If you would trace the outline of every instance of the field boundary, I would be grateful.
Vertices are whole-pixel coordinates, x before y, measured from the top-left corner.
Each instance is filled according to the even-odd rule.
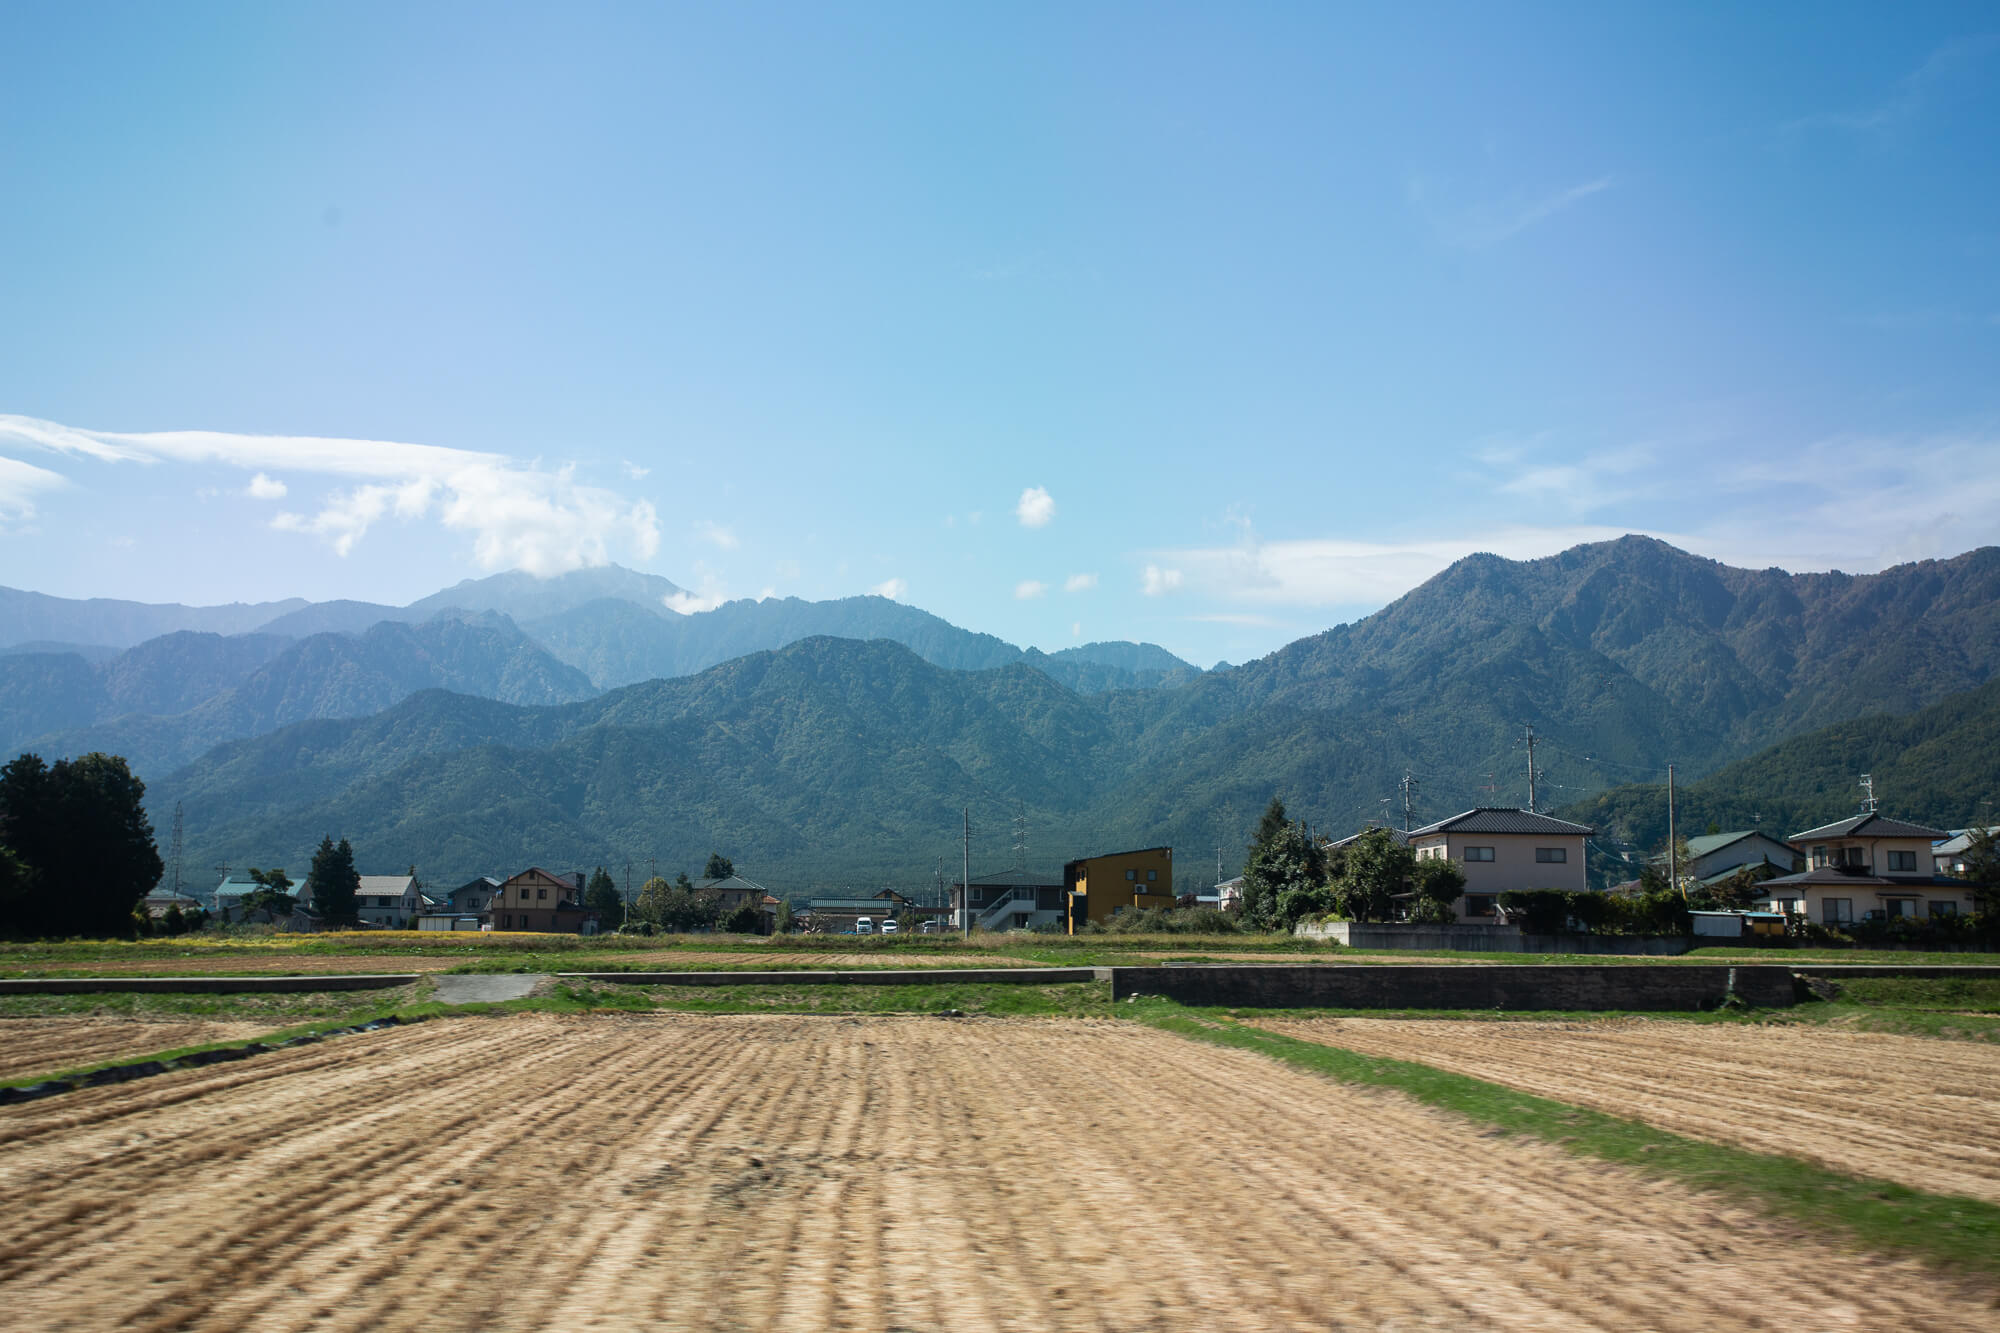
[[[280,993],[385,989],[417,983],[424,974],[413,973],[352,974],[245,977],[215,976],[0,978],[0,995],[16,994],[165,993]]]
[[[1434,1107],[1485,1122],[1501,1130],[1541,1139],[1578,1155],[1593,1157],[1748,1203],[1808,1225],[1845,1234],[1869,1249],[1909,1254],[1931,1264],[2000,1279],[2000,1206],[1961,1196],[1935,1194],[1886,1181],[1840,1172],[1796,1159],[1685,1137],[1631,1119],[1518,1091],[1504,1085],[1410,1061],[1363,1054],[1327,1043],[1303,1040],[1230,1020],[1198,1015],[1167,999],[1127,1003],[1120,1015],[1175,1034],[1216,1045],[1259,1053],[1339,1082],[1392,1089]]]
[[[1119,969],[1108,967],[1062,967],[1040,968],[993,968],[797,970],[757,970],[637,972],[561,972],[554,974],[558,980],[644,985],[672,985],[714,987],[741,985],[832,985],[1029,984],[1055,984],[1110,980]]]
[[[1792,967],[1778,965],[1592,965],[1588,964],[1489,966],[1459,964],[1388,966],[1317,965],[1189,966],[1112,968],[1113,1000],[1156,995],[1188,1005],[1273,1008],[1438,1009],[1505,1011],[1645,1011],[1713,1009],[1732,999],[1762,1008],[1789,1007],[1797,996]]]

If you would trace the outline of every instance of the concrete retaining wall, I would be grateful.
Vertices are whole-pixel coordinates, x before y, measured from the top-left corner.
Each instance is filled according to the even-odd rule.
[[[1684,936],[1527,935],[1514,926],[1327,922],[1299,924],[1293,931],[1299,937],[1327,939],[1351,947],[1363,949],[1595,955],[1675,956],[1687,952],[1695,942]]]
[[[1836,981],[1851,978],[1943,978],[2000,979],[2000,966],[1982,965],[1858,965],[1800,962],[1787,965],[1798,974]]]
[[[1714,1008],[1731,990],[1748,1002],[1761,1007],[1790,1006],[1794,1001],[1794,981],[1789,967],[1758,965],[1650,965],[1320,966],[1216,966],[1113,969],[1113,999],[1134,995],[1162,996],[1191,1005],[1287,1008],[1531,1010],[1695,1010]]]
[[[1105,979],[1118,968],[1069,967],[1065,968],[972,968],[904,970],[849,970],[709,971],[558,973],[560,979],[643,985],[671,985],[694,986],[859,984],[866,985],[995,984],[1061,984]]]
[[[420,974],[352,974],[316,976],[216,977],[208,976],[150,977],[0,978],[0,994],[78,994],[124,992],[161,993],[259,993],[351,991],[388,988],[415,983]]]

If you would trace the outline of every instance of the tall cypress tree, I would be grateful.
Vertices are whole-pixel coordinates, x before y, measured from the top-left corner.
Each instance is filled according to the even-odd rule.
[[[33,892],[15,895],[17,919],[0,923],[0,928],[17,934],[115,936],[132,933],[134,909],[164,871],[143,804],[144,786],[122,757],[93,753],[48,766],[36,755],[23,755],[0,770],[0,842],[12,850],[32,876]]]
[[[315,852],[307,883],[313,910],[330,924],[343,926],[354,925],[358,919],[357,893],[360,879],[354,867],[353,854],[349,842],[344,838],[336,845],[328,834]]]

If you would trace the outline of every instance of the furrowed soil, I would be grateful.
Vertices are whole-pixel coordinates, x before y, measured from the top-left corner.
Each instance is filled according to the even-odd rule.
[[[470,948],[436,953],[322,954],[209,950],[177,957],[15,965],[0,970],[6,976],[29,976],[78,973],[104,976],[262,975],[301,975],[434,972],[481,963],[490,949]],[[740,950],[567,951],[543,957],[544,965],[560,971],[628,970],[708,970],[932,968],[984,968],[1049,966],[1006,955],[888,951],[845,953],[782,950],[753,946]]]
[[[1344,1087],[1264,1059],[1109,1020],[522,1015],[439,1020],[0,1110],[0,1293],[12,1327],[43,1329],[742,1329],[783,1330],[1509,1328],[1991,1328],[1993,1290],[1837,1246],[1784,1224],[1536,1142],[1497,1137],[1389,1092]]]
[[[1548,1023],[1538,1022],[1330,1018],[1256,1021],[1258,1027],[1363,1053],[1414,1061],[1634,1119],[1684,1135],[1797,1158],[1922,1189],[2000,1202],[2000,1052],[1985,1044],[1805,1027],[1689,1023],[1640,1019]]]
[[[11,1080],[42,1073],[50,1073],[208,1043],[251,1039],[272,1029],[269,1023],[189,1020],[149,1020],[81,1018],[0,1019],[0,1080]]]

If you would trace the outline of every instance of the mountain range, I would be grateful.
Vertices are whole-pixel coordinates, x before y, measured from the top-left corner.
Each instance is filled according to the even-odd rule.
[[[1272,793],[1327,831],[1348,831],[1378,816],[1405,771],[1419,778],[1418,816],[1525,802],[1524,726],[1538,732],[1544,809],[1675,761],[1690,779],[1817,728],[1918,712],[1985,685],[2000,666],[2000,550],[1858,576],[1735,570],[1638,537],[1526,562],[1470,556],[1374,616],[1315,635],[1240,667],[1092,694],[1070,687],[1026,654],[988,665],[977,654],[1005,649],[951,637],[962,664],[938,665],[899,643],[816,636],[735,657],[691,676],[650,680],[573,703],[531,708],[428,690],[371,716],[307,721],[223,745],[152,783],[156,813],[182,802],[194,864],[297,862],[326,831],[351,837],[371,864],[419,865],[435,883],[529,862],[697,864],[720,850],[756,879],[800,893],[822,885],[915,884],[954,843],[961,809],[973,805],[988,868],[1006,857],[1006,825],[1022,816],[1037,866],[1120,846],[1172,843],[1205,868],[1210,852],[1228,869]],[[1100,650],[1119,671],[1150,671],[1147,658],[1118,647]],[[1814,818],[1834,819],[1853,807],[1827,791]],[[772,620],[805,613],[778,603]]]

